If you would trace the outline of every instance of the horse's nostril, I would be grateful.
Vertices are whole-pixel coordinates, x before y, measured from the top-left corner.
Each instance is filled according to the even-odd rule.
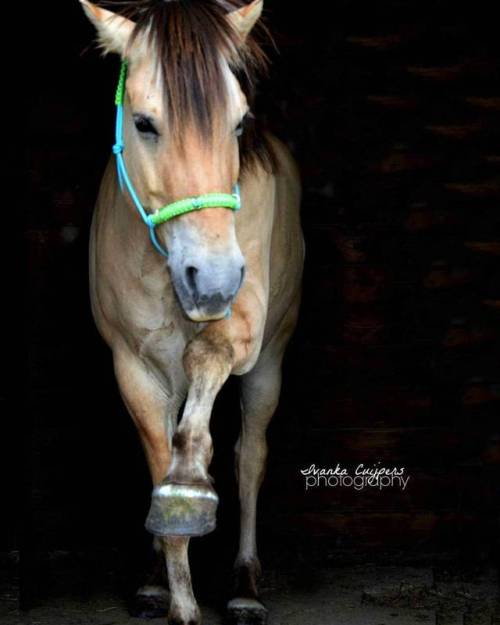
[[[198,293],[197,292],[196,279],[197,272],[198,274],[198,270],[196,267],[190,266],[186,268],[186,279],[188,286],[193,293],[194,294]]]
[[[196,260],[192,259],[185,264],[181,274],[183,288],[190,300],[195,305],[215,312],[227,306],[236,295],[242,284],[245,276],[245,263],[234,263],[230,260],[215,258],[211,263],[195,265]]]

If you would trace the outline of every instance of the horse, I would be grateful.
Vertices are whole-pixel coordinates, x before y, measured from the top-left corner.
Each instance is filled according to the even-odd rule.
[[[266,430],[279,401],[284,351],[298,321],[304,249],[299,210],[301,189],[298,167],[286,146],[259,125],[251,110],[257,77],[268,61],[255,34],[261,24],[262,0],[244,4],[239,0],[144,0],[117,3],[118,12],[81,0],[83,10],[97,30],[97,41],[105,53],[117,53],[123,62],[117,97],[117,140],[101,181],[91,226],[89,260],[91,309],[98,331],[112,351],[114,371],[122,399],[138,431],[153,484],[150,509],[146,523],[167,573],[169,600],[166,611],[169,624],[199,625],[202,617],[193,592],[188,555],[189,537],[205,535],[215,529],[218,498],[209,469],[214,449],[209,428],[214,399],[231,374],[240,381],[241,429],[234,451],[240,508],[240,539],[235,564],[235,589],[226,607],[230,623],[266,623],[267,611],[259,596],[258,582],[261,572],[256,543],[256,508],[267,456]],[[166,590],[145,586],[137,592],[144,602],[162,601]]]

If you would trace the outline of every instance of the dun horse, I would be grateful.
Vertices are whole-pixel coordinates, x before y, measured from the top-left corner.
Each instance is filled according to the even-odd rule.
[[[115,374],[123,400],[138,430],[153,481],[151,506],[146,525],[165,558],[170,596],[168,613],[169,623],[197,625],[202,621],[192,588],[188,558],[188,539],[214,530],[218,498],[209,471],[213,448],[208,424],[216,395],[231,374],[241,380],[241,432],[234,451],[241,509],[239,548],[235,564],[236,589],[227,609],[231,623],[265,623],[267,613],[258,596],[259,561],[256,544],[256,506],[267,454],[266,429],[279,400],[282,356],[297,320],[304,249],[299,219],[300,186],[296,167],[288,151],[276,138],[259,130],[250,111],[255,74],[266,62],[252,31],[262,12],[262,0],[245,5],[237,0],[147,0],[116,4],[123,9],[119,14],[80,0],[105,52],[118,53],[123,63],[117,98],[117,137],[113,155],[103,176],[92,226],[90,248],[90,285],[93,314],[100,333],[112,350]],[[141,588],[143,601],[158,600],[161,589]]]

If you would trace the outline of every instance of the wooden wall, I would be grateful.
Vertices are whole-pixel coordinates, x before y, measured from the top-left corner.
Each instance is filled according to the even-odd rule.
[[[290,78],[285,79],[282,133],[292,127],[305,178],[304,222],[308,251],[303,313],[299,339],[294,348],[294,378],[298,401],[293,403],[295,438],[286,460],[276,460],[272,509],[279,503],[287,524],[302,532],[338,536],[339,544],[452,546],[481,551],[498,535],[500,447],[500,235],[499,200],[500,98],[498,42],[485,13],[462,13],[451,3],[438,3],[430,14],[420,3],[383,2],[369,8],[352,2],[340,3],[337,18],[319,26],[317,14],[287,38],[281,64],[294,67],[293,76],[305,77],[290,89]],[[296,465],[335,466],[337,461],[352,466],[358,462],[405,466],[412,478],[406,492],[366,493],[324,490],[304,495]],[[314,49],[315,61],[306,53]]]

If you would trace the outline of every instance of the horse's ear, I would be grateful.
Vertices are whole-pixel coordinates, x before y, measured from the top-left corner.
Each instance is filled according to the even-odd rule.
[[[123,55],[130,37],[135,25],[131,20],[100,7],[86,0],[79,0],[85,13],[97,30],[99,45],[104,49],[105,53],[114,52]]]
[[[228,18],[243,40],[245,40],[248,35],[261,15],[263,7],[263,0],[253,0],[252,2],[240,8],[229,13]]]

